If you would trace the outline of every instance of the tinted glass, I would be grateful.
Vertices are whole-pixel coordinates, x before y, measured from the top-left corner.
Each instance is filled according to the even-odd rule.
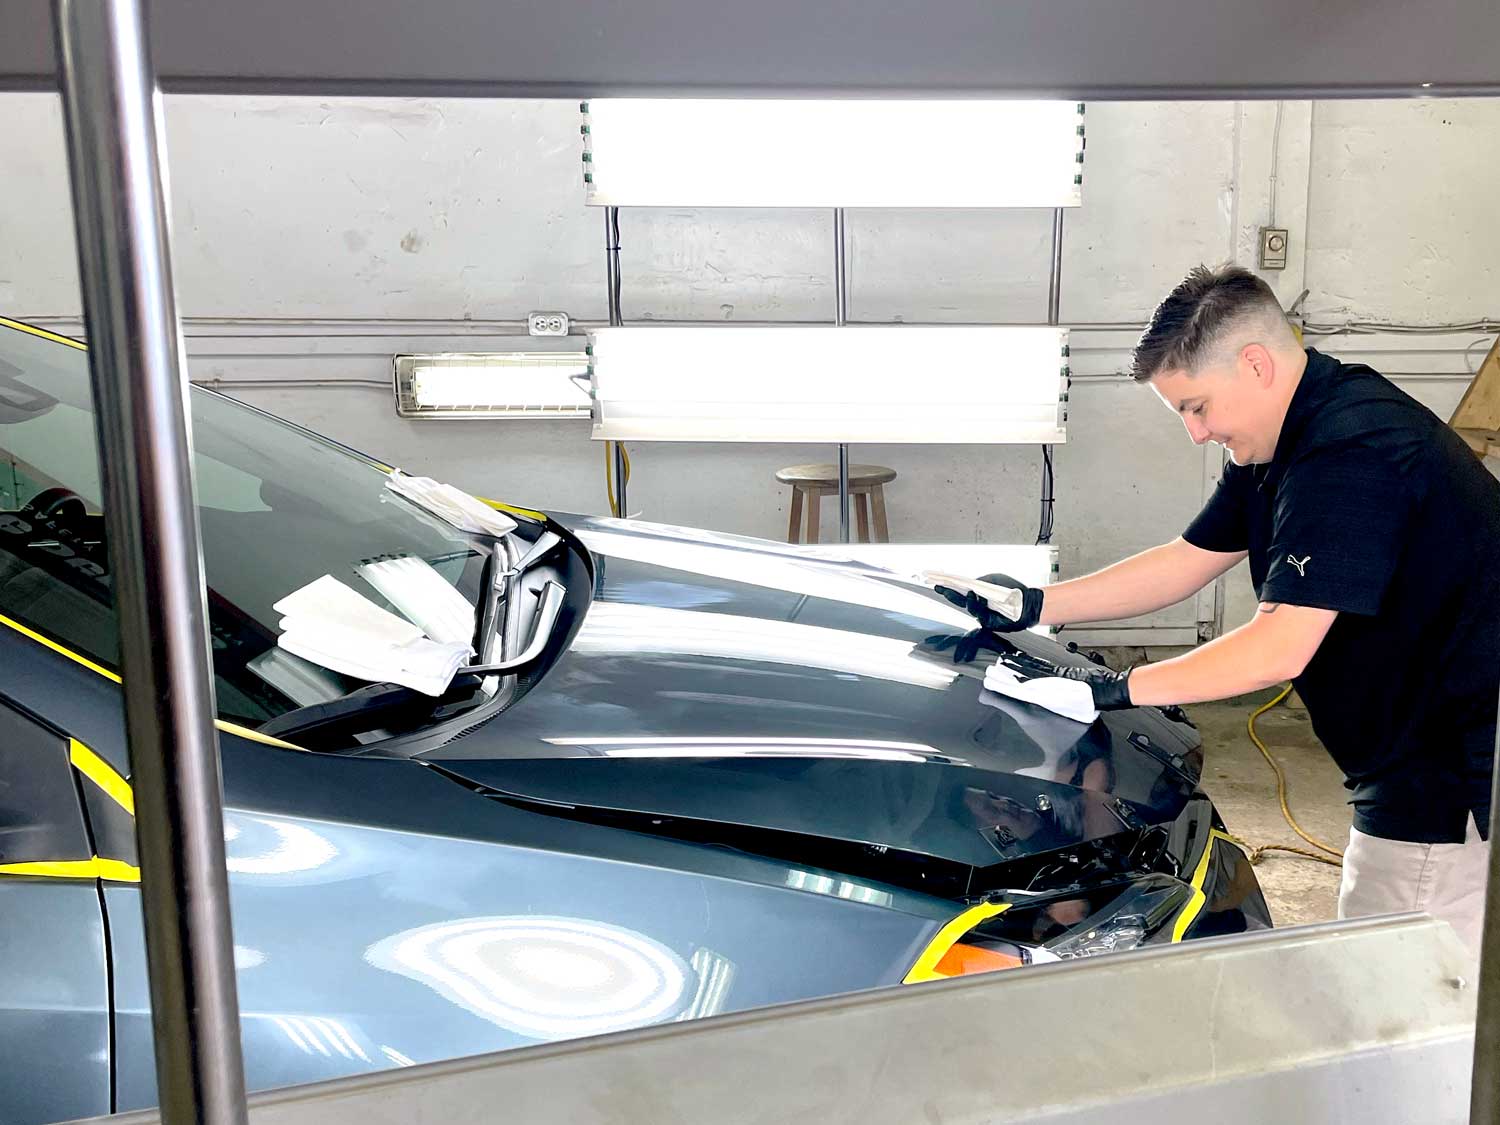
[[[389,604],[356,571],[359,564],[388,554],[422,557],[474,602],[484,550],[467,537],[385,489],[385,472],[369,461],[224,397],[194,388],[191,399],[197,487],[219,712],[224,718],[256,724],[299,706],[344,694],[361,684],[306,662],[276,647],[279,616],[272,604],[323,574],[331,574],[379,604]],[[86,351],[0,325],[0,612],[113,670],[118,666],[118,636],[104,536],[102,502]]]

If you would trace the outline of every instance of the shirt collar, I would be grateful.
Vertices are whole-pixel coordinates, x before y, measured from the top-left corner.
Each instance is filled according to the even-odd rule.
[[[1276,449],[1261,481],[1262,485],[1279,478],[1297,451],[1301,435],[1332,377],[1336,376],[1341,366],[1338,361],[1312,348],[1306,348],[1308,360],[1300,381],[1289,404],[1278,438]]]

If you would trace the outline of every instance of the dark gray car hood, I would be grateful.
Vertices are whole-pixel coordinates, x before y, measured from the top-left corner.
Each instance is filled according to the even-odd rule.
[[[983,690],[983,674],[998,654],[982,650],[971,663],[954,663],[952,642],[967,633],[969,620],[938,597],[881,570],[850,562],[819,559],[773,543],[678,528],[578,519],[572,527],[595,557],[594,601],[567,652],[521,700],[498,717],[424,757],[474,784],[531,803],[735,825],[888,848],[980,867],[1177,817],[1196,785],[1199,740],[1192,728],[1148,708],[1117,712],[1086,726]],[[1024,651],[1063,663],[1081,662],[1059,644],[1028,632],[1012,639]]]

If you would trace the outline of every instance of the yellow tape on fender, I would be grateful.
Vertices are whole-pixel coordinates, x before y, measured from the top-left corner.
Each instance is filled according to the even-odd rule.
[[[134,815],[133,791],[129,783],[111,766],[88,747],[76,739],[70,739],[70,760],[77,769],[92,781],[129,814]]]
[[[945,924],[933,938],[903,979],[903,985],[950,978],[935,972],[936,966],[955,944],[978,924],[1009,909],[1010,904],[982,903],[968,909]]]
[[[140,883],[139,868],[118,860],[101,859],[96,857],[88,860],[58,861],[42,861],[0,865],[0,876],[14,876],[55,879],[88,880],[100,879],[117,882]]]
[[[1211,828],[1202,855],[1190,881],[1193,893],[1188,903],[1179,915],[1174,925],[1171,941],[1175,943],[1182,941],[1187,930],[1196,921],[1206,902],[1206,896],[1202,888],[1206,878],[1216,839],[1232,843],[1232,838],[1220,830]]]

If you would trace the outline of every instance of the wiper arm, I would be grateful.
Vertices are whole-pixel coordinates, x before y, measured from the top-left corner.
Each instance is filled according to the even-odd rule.
[[[562,608],[566,592],[563,586],[548,580],[540,594],[541,601],[531,639],[523,651],[514,658],[491,664],[473,665],[459,669],[456,675],[472,675],[485,676],[513,671],[533,662],[541,656],[551,636]]]

